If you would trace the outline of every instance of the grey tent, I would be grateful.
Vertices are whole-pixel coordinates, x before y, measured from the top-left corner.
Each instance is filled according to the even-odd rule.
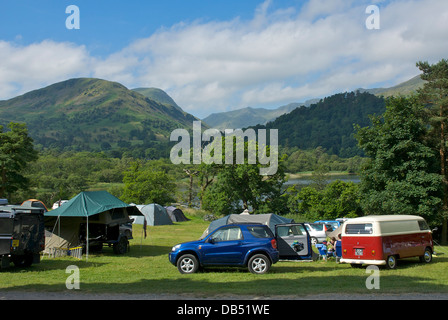
[[[339,240],[339,237],[342,233],[344,224],[343,222],[340,226],[332,231],[328,232],[326,232],[327,237],[331,238],[332,239]]]
[[[238,223],[258,223],[267,225],[272,231],[275,235],[275,225],[279,224],[292,223],[295,221],[275,214],[255,214],[251,215],[243,214],[245,215],[237,214],[232,214],[224,217],[211,222],[208,228],[204,232],[201,237],[201,239],[205,238],[208,234],[212,232],[219,227],[227,224]]]
[[[169,216],[173,222],[176,222],[189,221],[189,219],[185,217],[185,216],[182,210],[173,206],[172,206],[165,207],[165,208]]]
[[[171,225],[172,222],[165,208],[158,204],[149,204],[147,205],[139,205],[135,206],[140,210],[144,217],[139,216],[135,217],[133,216],[135,224],[143,224],[145,218],[148,225],[152,226],[163,225]]]

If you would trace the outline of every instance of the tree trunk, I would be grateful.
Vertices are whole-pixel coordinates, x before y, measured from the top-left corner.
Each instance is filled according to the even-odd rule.
[[[442,224],[442,244],[447,244],[447,225],[448,203],[448,173],[446,169],[446,152],[445,145],[446,141],[445,136],[445,124],[444,120],[441,121],[440,146],[440,152],[441,170],[443,189],[443,197],[442,201],[443,201],[442,213],[443,217]],[[441,119],[444,119],[443,107],[441,104],[440,111],[440,115]]]

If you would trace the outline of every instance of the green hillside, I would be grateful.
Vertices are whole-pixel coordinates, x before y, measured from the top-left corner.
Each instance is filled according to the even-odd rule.
[[[357,142],[353,135],[354,133],[354,125],[358,124],[362,127],[368,126],[370,123],[369,115],[375,114],[379,115],[385,112],[385,104],[384,99],[366,92],[362,93],[356,92],[337,94],[323,99],[319,102],[308,107],[303,106],[295,109],[290,113],[281,116],[275,120],[264,125],[258,125],[253,129],[278,129],[279,139],[279,145],[286,147],[297,147],[302,150],[313,149],[320,146],[326,149],[329,153],[344,157],[350,157],[361,154],[361,150],[357,146]]]
[[[154,101],[155,101],[163,105],[168,106],[172,106],[182,111],[183,111],[171,97],[164,91],[158,88],[136,88],[131,90],[137,92]]]
[[[357,89],[361,92],[368,92],[377,96],[382,96],[384,97],[397,96],[401,95],[405,96],[416,93],[417,90],[423,87],[425,81],[421,79],[420,75],[418,75],[409,80],[392,87],[388,88],[363,89]]]
[[[149,148],[157,149],[160,145],[166,143],[172,130],[179,128],[190,128],[195,117],[184,112],[175,106],[161,104],[127,88],[118,83],[98,79],[86,78],[80,78],[60,82],[6,101],[0,101],[0,124],[4,125],[10,121],[23,122],[27,123],[29,131],[37,146],[43,148],[56,148],[68,150],[105,150],[125,148],[129,149],[138,148],[142,149]]]

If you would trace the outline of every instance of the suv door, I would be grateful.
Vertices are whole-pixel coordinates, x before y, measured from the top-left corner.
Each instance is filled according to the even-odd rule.
[[[202,262],[204,265],[223,264],[241,264],[244,256],[244,250],[248,250],[243,246],[241,244],[243,240],[242,230],[237,226],[231,226],[218,229],[214,232],[212,234],[202,246],[200,251],[202,255]]]
[[[305,227],[302,223],[294,223],[290,224],[279,224],[275,227],[279,253],[280,259],[295,260],[305,260],[312,259],[312,251],[310,237]]]

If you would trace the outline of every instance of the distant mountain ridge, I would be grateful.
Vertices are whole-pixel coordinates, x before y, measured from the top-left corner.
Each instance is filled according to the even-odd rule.
[[[182,110],[165,91],[155,88],[139,88],[131,90],[119,83],[95,78],[78,78],[64,81],[36,90],[8,100],[0,101],[0,125],[5,125],[11,121],[27,123],[30,134],[39,149],[52,148],[81,151],[118,150],[149,158],[165,157],[169,156],[169,135],[174,129],[183,128],[190,130],[194,121],[199,119]],[[358,89],[358,93],[346,93],[320,99],[310,100],[304,103],[292,103],[273,110],[260,108],[249,108],[213,114],[203,120],[203,128],[231,129],[252,127],[279,128],[281,146],[308,148],[322,146],[330,152],[343,156],[350,156],[359,153],[353,137],[353,124],[368,125],[368,114],[384,112],[384,100],[378,97],[401,94],[406,95],[414,92],[424,84],[418,76],[392,88]]]
[[[420,75],[417,75],[409,80],[392,87],[388,88],[380,88],[366,89],[360,88],[356,90],[363,92],[367,92],[373,94],[377,96],[382,96],[386,97],[402,95],[406,96],[415,93],[419,89],[423,87],[425,81],[420,78]]]
[[[318,101],[318,99],[312,99],[314,100],[309,100],[304,103],[292,103],[280,107],[276,109],[255,108],[249,107],[231,111],[218,113],[214,113],[203,119],[202,120],[211,127],[221,130],[228,129],[247,128],[245,127],[254,126],[258,124],[264,124],[277,118],[282,115],[290,112],[296,108],[303,105],[308,106]]]
[[[243,128],[260,124],[263,125],[270,121],[273,121],[281,115],[289,113],[298,107],[304,106],[308,107],[312,104],[318,103],[321,99],[319,98],[309,100],[304,103],[292,103],[275,109],[253,108],[249,107],[226,112],[214,113],[203,119],[204,122],[210,125],[210,127],[222,130],[226,128],[230,129]],[[388,97],[394,95],[410,95],[423,86],[424,82],[418,75],[409,80],[389,88],[380,88],[366,89],[360,88],[353,91],[366,92],[379,96]]]
[[[91,78],[78,78],[64,81],[45,87],[5,101],[0,101],[0,124],[5,125],[11,121],[27,123],[29,131],[36,144],[44,148],[56,148],[72,150],[106,150],[118,148],[159,148],[159,144],[167,142],[171,131],[177,128],[191,128],[195,117],[185,112],[177,106],[162,104],[139,93],[128,89],[120,83]]]

